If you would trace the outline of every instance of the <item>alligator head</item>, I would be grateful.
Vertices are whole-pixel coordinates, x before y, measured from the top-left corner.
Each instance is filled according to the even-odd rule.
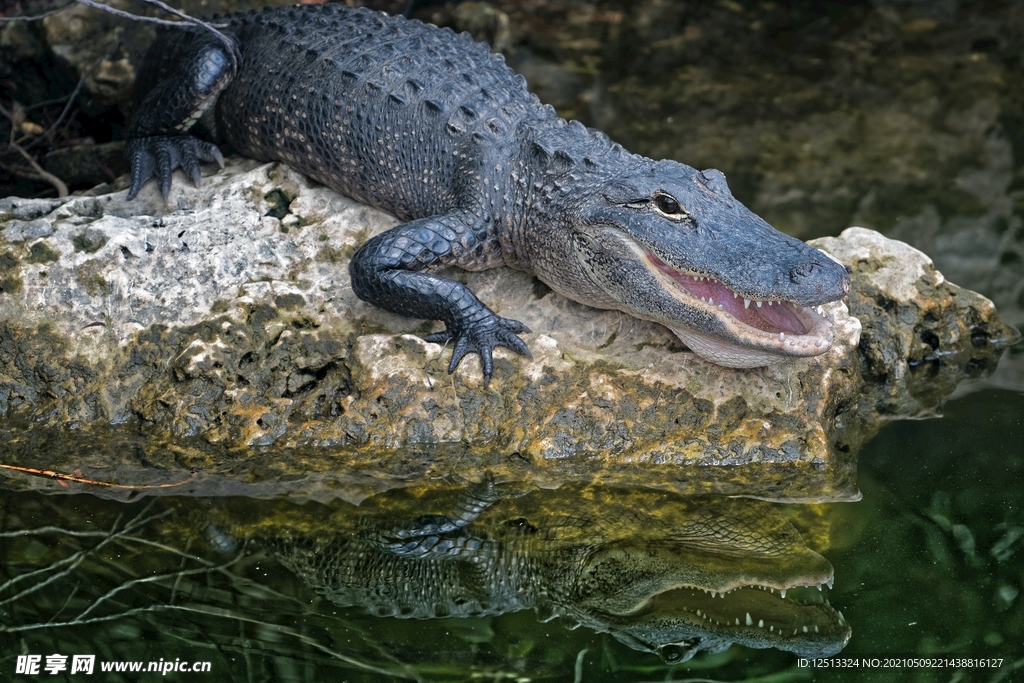
[[[648,507],[641,495],[631,494],[632,515],[602,500],[609,512],[597,524],[606,540],[580,558],[571,593],[555,596],[551,613],[611,635],[634,649],[655,653],[671,664],[685,661],[699,652],[718,652],[736,643],[753,648],[776,648],[809,657],[831,656],[840,651],[849,639],[852,631],[841,614],[824,599],[823,587],[833,585],[833,565],[807,546],[799,531],[768,502],[732,499],[675,499],[673,504]]]
[[[774,229],[733,197],[720,170],[701,171],[670,160],[657,161],[631,156],[630,172],[607,177],[596,190],[574,197],[570,258],[576,260],[577,281],[568,288],[587,291],[582,300],[598,307],[619,309],[635,317],[656,321],[670,328],[697,354],[722,366],[744,368],[768,365],[788,357],[815,356],[829,350],[833,339],[832,324],[817,307],[842,298],[849,290],[849,278],[845,268],[821,252]],[[580,274],[590,282],[580,286]],[[556,290],[566,289],[550,282]]]
[[[828,561],[799,543],[780,555],[726,547],[694,549],[684,540],[665,539],[656,543],[606,545],[588,559],[579,585],[587,590],[569,607],[558,613],[596,630],[609,632],[621,642],[637,650],[655,653],[668,663],[681,663],[701,652],[717,653],[736,643],[753,648],[776,648],[807,657],[826,657],[838,653],[850,638],[851,630],[841,613],[833,609],[820,591],[823,586],[832,584],[832,568]]]

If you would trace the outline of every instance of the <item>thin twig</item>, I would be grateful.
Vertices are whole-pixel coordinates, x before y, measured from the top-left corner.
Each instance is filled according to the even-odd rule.
[[[129,536],[118,539],[118,543],[135,543],[159,549],[172,554],[180,556],[184,560],[190,560],[207,566],[211,568],[215,567],[216,563],[196,555],[191,554],[176,548],[154,541],[140,537]]]
[[[71,2],[67,4],[36,15],[19,16],[11,17],[0,17],[0,23],[16,22],[23,21],[32,21],[41,20],[45,18],[56,14],[62,11],[75,2]]]
[[[159,25],[178,27],[182,27],[182,22],[161,19],[133,14],[127,11],[119,10],[102,3],[91,0],[74,0],[79,4],[106,12],[120,17],[138,21],[142,21]]]
[[[39,177],[54,186],[57,191],[59,198],[64,198],[68,196],[68,189],[65,183],[58,177],[44,170],[28,152],[15,142],[11,141],[8,145],[21,154],[28,162]]]
[[[75,531],[52,526],[46,526],[33,529],[25,529],[21,530],[0,532],[0,538],[13,538],[57,533],[77,537],[106,537],[110,532],[102,531]]]
[[[64,611],[71,602],[79,590],[78,584],[76,584],[71,591],[60,608],[48,620],[48,622],[52,622],[56,620],[59,615]]]
[[[68,481],[119,489],[136,490],[162,489],[181,486],[196,480],[198,473],[198,469],[192,469],[190,476],[183,480],[171,483],[142,485],[130,485],[94,480],[70,474],[65,474],[52,470],[47,469],[31,468],[5,464],[0,464],[0,469],[7,469],[63,481]]]

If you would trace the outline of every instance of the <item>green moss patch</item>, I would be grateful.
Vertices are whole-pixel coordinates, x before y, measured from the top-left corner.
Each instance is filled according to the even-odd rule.
[[[104,246],[108,242],[106,236],[96,231],[88,230],[71,238],[72,243],[76,252],[95,253]]]
[[[290,204],[293,198],[288,196],[282,189],[274,189],[264,195],[263,198],[268,204],[268,210],[264,215],[279,219],[283,218],[290,213]]]
[[[16,294],[22,290],[23,282],[19,272],[19,263],[16,257],[9,252],[5,252],[0,255],[0,295],[6,294],[11,295]]]
[[[60,253],[51,248],[46,242],[41,241],[32,245],[29,249],[29,254],[26,260],[29,263],[49,263],[58,261],[60,257]]]

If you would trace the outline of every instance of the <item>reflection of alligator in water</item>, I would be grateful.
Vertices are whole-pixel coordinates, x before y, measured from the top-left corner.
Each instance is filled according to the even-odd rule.
[[[456,516],[423,516],[397,530],[377,514],[362,518],[357,529],[263,539],[282,562],[333,603],[365,607],[377,615],[410,618],[493,615],[532,607],[545,618],[561,617],[600,632],[608,632],[631,648],[658,653],[665,661],[681,663],[700,651],[719,652],[735,642],[753,648],[773,647],[807,656],[828,656],[839,652],[852,634],[847,622],[821,597],[820,588],[833,582],[831,563],[805,545],[798,531],[769,504],[750,500],[681,498],[662,493],[593,489],[538,491],[516,498],[502,498],[491,486],[463,498]],[[408,509],[438,504],[420,499],[400,510],[389,504],[387,519],[413,518]]]

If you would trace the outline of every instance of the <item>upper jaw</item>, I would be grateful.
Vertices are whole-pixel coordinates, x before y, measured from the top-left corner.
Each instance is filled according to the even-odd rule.
[[[684,325],[676,326],[665,322],[695,353],[719,365],[740,368],[758,367],[775,363],[786,357],[806,357],[819,355],[829,350],[834,339],[833,316],[826,317],[819,306],[804,306],[788,300],[747,297],[707,274],[690,271],[681,271],[668,264],[651,250],[634,242],[634,251],[638,252],[645,266],[666,292],[688,307],[699,309],[712,316],[720,323],[717,330],[705,332]]]
[[[751,647],[774,647],[808,656],[829,656],[838,652],[848,642],[851,630],[842,613],[833,608],[821,590],[825,586],[832,587],[832,578],[830,574],[826,580],[802,586],[797,582],[787,582],[785,587],[754,584],[738,586],[721,593],[685,585],[670,586],[650,596],[637,608],[626,614],[605,614],[606,619],[634,632],[635,636],[647,635],[644,640],[636,639],[639,649],[656,652],[674,637],[689,637],[692,644],[722,640],[741,643]],[[707,648],[698,645],[692,652]],[[693,636],[703,634],[694,643]],[[656,633],[660,638],[650,639]]]

